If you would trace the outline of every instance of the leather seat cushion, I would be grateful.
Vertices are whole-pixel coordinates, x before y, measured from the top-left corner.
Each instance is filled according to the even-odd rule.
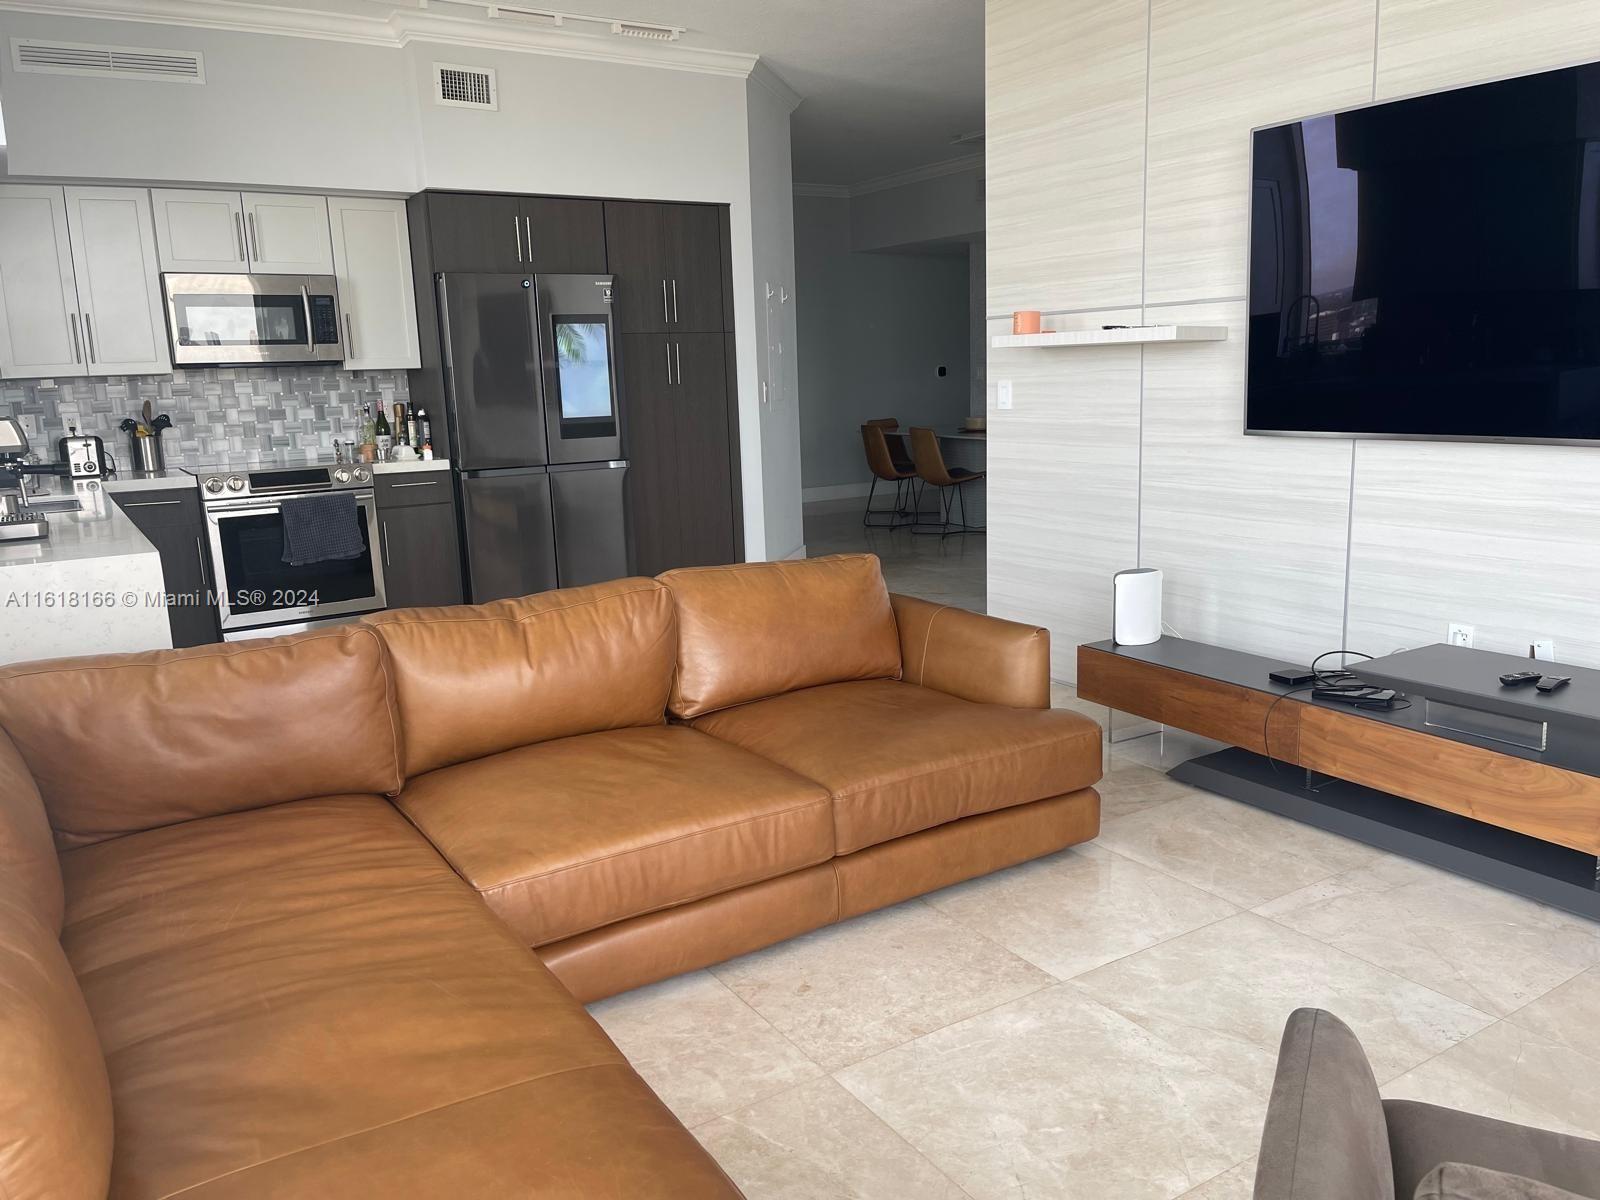
[[[836,853],[842,854],[968,816],[1091,787],[1101,776],[1101,733],[1094,721],[1073,712],[971,703],[934,690],[889,679],[822,685],[697,718],[693,727],[770,759],[826,786],[834,800]]]
[[[67,905],[63,939],[106,1054],[116,1126],[111,1193],[123,1200],[185,1195],[522,1196],[539,1178],[558,1178],[572,1195],[627,1195],[627,1180],[656,1171],[704,1182],[717,1175],[690,1136],[675,1126],[598,1026],[390,804],[378,796],[348,796],[298,802],[159,829],[71,851],[61,858]],[[548,1110],[585,1111],[590,1087],[646,1126],[643,1142],[617,1136],[610,1122],[555,1121]],[[346,1188],[330,1188],[306,1168],[334,1160],[363,1167]],[[413,1176],[420,1144],[436,1159],[424,1189]],[[464,1192],[438,1177],[447,1163],[473,1185]],[[553,1156],[534,1168],[528,1157],[541,1145]]]
[[[538,946],[653,910],[691,901],[828,860],[834,852],[830,798],[823,788],[755,755],[680,725],[609,731],[534,745],[430,773],[410,782],[396,803],[528,946]]]

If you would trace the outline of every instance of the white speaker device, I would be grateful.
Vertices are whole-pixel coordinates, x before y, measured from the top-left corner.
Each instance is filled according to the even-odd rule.
[[[1113,640],[1116,644],[1133,646],[1150,644],[1159,640],[1162,634],[1162,599],[1163,579],[1161,570],[1152,568],[1139,568],[1117,572],[1113,578],[1114,607]]]

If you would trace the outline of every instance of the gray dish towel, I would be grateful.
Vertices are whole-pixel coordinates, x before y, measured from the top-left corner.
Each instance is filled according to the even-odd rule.
[[[324,494],[284,499],[281,504],[284,532],[284,549],[282,561],[293,566],[304,566],[326,561],[350,560],[359,557],[366,551],[356,498],[353,492],[335,492]]]

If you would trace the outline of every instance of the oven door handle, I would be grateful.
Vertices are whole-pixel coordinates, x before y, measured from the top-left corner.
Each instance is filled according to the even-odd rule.
[[[307,327],[307,339],[306,344],[309,352],[315,354],[315,338],[312,320],[312,312],[307,285],[302,284],[300,290]]]

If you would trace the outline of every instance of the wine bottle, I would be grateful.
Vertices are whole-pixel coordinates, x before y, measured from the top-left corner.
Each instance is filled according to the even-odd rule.
[[[377,413],[374,439],[377,449],[378,461],[389,461],[393,441],[390,426],[381,404]]]

